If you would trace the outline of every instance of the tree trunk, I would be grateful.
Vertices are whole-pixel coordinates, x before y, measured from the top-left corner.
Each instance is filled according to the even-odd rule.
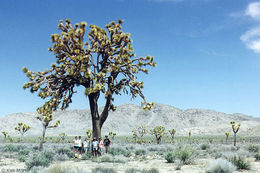
[[[43,145],[45,137],[46,130],[47,126],[45,125],[43,125],[43,130],[42,137],[40,143],[39,150],[42,151],[43,147]]]
[[[236,146],[236,133],[234,133],[234,146]]]
[[[103,110],[101,115],[99,115],[98,108],[98,103],[97,103],[99,98],[100,92],[101,91],[99,91],[95,93],[91,93],[88,97],[89,99],[90,109],[91,113],[92,121],[93,137],[96,137],[97,139],[101,137],[101,129],[108,116],[108,112],[111,102],[112,95],[109,95],[107,98],[106,103]]]
[[[23,133],[21,133],[20,141],[23,142]]]
[[[98,100],[100,93],[98,92],[96,93],[94,93],[90,94],[88,98],[89,98],[90,109],[91,111],[92,123],[93,135],[93,139],[95,136],[98,140],[99,137],[101,137],[101,121],[98,111]]]

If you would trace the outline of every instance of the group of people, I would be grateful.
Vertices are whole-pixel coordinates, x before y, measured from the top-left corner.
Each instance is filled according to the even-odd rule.
[[[74,155],[79,154],[85,154],[89,152],[87,151],[91,151],[92,155],[95,157],[99,155],[100,157],[102,154],[104,146],[105,148],[105,152],[107,153],[109,152],[109,148],[111,144],[111,140],[109,139],[107,135],[106,135],[104,140],[103,142],[102,138],[96,139],[98,138],[94,137],[93,140],[90,140],[86,138],[85,137],[84,142],[81,138],[81,136],[77,137],[77,135],[73,141],[74,147]]]

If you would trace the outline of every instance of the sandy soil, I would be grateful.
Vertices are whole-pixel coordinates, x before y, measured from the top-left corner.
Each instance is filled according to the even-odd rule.
[[[62,167],[71,167],[69,168],[75,167],[86,170],[90,170],[97,167],[115,168],[118,172],[119,173],[124,173],[126,169],[131,168],[144,169],[148,169],[155,168],[159,169],[160,173],[169,173],[173,172],[180,173],[205,173],[207,166],[213,159],[199,159],[195,161],[196,162],[191,165],[183,165],[180,170],[176,170],[177,164],[175,163],[168,163],[163,159],[151,159],[145,160],[139,159],[141,160],[132,160],[125,163],[118,163],[98,162],[94,162],[90,160],[80,160],[82,161],[72,160],[66,161],[53,163],[51,166],[58,165]],[[0,171],[1,173],[8,172],[26,172],[25,169],[26,167],[24,163],[12,158],[3,158],[3,156],[0,160]],[[260,173],[260,162],[256,162],[253,158],[248,159],[251,163],[251,170],[247,171],[245,170],[239,171],[237,172],[250,173]]]

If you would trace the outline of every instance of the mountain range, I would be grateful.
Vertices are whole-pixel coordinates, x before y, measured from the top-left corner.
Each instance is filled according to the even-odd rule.
[[[211,110],[199,109],[189,109],[183,110],[167,105],[157,103],[151,111],[145,111],[139,106],[131,104],[125,104],[118,106],[116,112],[110,112],[106,122],[104,124],[102,130],[102,134],[106,134],[111,131],[117,133],[117,135],[130,135],[133,128],[135,128],[143,124],[149,129],[159,125],[165,126],[166,130],[176,128],[176,135],[188,135],[189,130],[194,135],[224,135],[225,132],[233,132],[229,121],[234,121],[241,124],[240,134],[254,136],[258,134],[260,129],[260,118],[258,118],[238,113],[234,114],[228,114]],[[54,129],[47,129],[47,135],[52,135],[56,136],[60,133],[65,133],[68,135],[85,135],[86,129],[92,129],[90,110],[82,110],[74,109],[76,110],[58,111],[54,113],[54,123],[57,119],[61,121],[60,126]],[[39,120],[36,119],[37,113],[31,112],[29,113],[20,113],[10,114],[0,118],[0,131],[6,131],[12,135],[19,135],[14,129],[18,122],[22,122],[32,127],[25,135],[40,135],[42,130],[42,126]]]

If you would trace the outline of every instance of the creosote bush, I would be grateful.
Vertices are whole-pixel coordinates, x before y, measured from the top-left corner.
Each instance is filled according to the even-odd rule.
[[[148,169],[144,169],[140,170],[142,169],[133,168],[129,168],[124,172],[127,173],[159,173],[159,170],[155,168],[153,168],[146,170]]]
[[[173,152],[169,152],[165,155],[165,159],[166,159],[168,163],[174,163],[176,158],[175,154]]]
[[[248,151],[256,153],[259,151],[259,146],[255,145],[252,145],[252,144],[248,146]]]
[[[219,159],[212,161],[208,167],[207,171],[205,172],[208,173],[232,173],[236,170],[235,169],[234,165],[230,162],[226,160],[219,158],[221,159]]]

